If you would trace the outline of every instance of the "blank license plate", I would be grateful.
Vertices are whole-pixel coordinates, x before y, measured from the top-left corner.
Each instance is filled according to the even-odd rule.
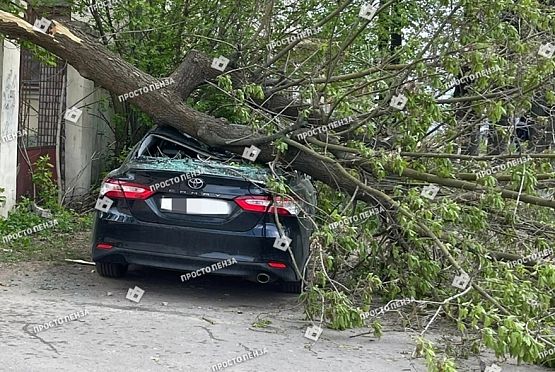
[[[177,199],[167,198],[161,198],[161,209],[166,211],[198,215],[227,215],[231,213],[231,208],[228,202],[223,200],[203,198]]]

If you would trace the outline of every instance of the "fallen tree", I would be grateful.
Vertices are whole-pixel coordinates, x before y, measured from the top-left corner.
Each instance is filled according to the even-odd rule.
[[[502,118],[525,110],[538,92],[551,98],[553,62],[541,59],[522,76],[512,70],[503,75],[473,78],[462,96],[444,98],[448,84],[437,80],[438,72],[459,75],[462,69],[458,59],[468,61],[473,72],[484,70],[486,65],[507,66],[506,56],[516,53],[503,46],[517,39],[528,47],[535,43],[525,38],[526,32],[546,26],[529,14],[554,10],[550,7],[524,10],[507,6],[499,8],[478,1],[470,5],[455,4],[447,9],[439,1],[431,13],[423,12],[423,4],[396,5],[394,1],[384,2],[372,17],[353,17],[353,3],[347,0],[338,6],[320,8],[322,16],[308,15],[301,26],[323,30],[312,44],[293,33],[279,50],[260,51],[262,29],[275,40],[280,40],[270,26],[274,10],[271,4],[254,6],[240,22],[244,26],[260,12],[263,16],[250,35],[227,54],[231,62],[221,71],[211,66],[218,55],[191,48],[184,51],[181,61],[166,75],[176,83],[131,98],[127,101],[149,115],[159,125],[170,125],[206,143],[240,154],[246,146],[256,145],[262,151],[256,161],[306,173],[322,183],[320,190],[320,227],[314,238],[314,253],[320,263],[315,286],[306,294],[308,316],[327,319],[332,327],[341,329],[364,324],[359,308],[368,309],[373,291],[383,291],[393,300],[400,293],[442,301],[439,308],[462,324],[471,323],[470,314],[488,326],[481,328],[482,343],[502,354],[508,353],[525,361],[538,360],[539,352],[553,344],[544,336],[551,333],[552,315],[545,317],[527,302],[525,292],[530,290],[530,280],[536,281],[535,302],[543,301],[542,312],[552,308],[547,288],[555,282],[554,266],[544,265],[531,277],[521,278],[501,261],[545,248],[555,229],[550,222],[555,200],[539,196],[535,191],[552,180],[551,153],[537,152],[528,138],[532,161],[480,179],[471,171],[504,164],[507,158],[519,157],[513,145],[506,153],[493,156],[461,155],[469,141],[485,120],[509,141],[515,135],[496,126]],[[36,32],[27,21],[11,13],[0,10],[0,33],[10,38],[36,44],[71,64],[85,77],[112,92],[115,107],[122,103],[115,97],[158,84],[160,80],[126,60],[121,50],[126,41],[107,8],[104,13],[96,8],[93,12],[95,33],[76,21],[54,21],[49,33]],[[431,283],[445,282],[463,273],[472,278],[472,304],[455,314],[451,303],[463,295],[448,295],[454,288],[435,288]],[[328,224],[362,212],[365,206],[384,206],[378,223],[344,228],[337,237]],[[429,39],[423,38],[405,52],[398,41],[402,28],[414,28],[401,15],[409,12],[422,28],[433,20]],[[240,118],[241,125],[194,106],[203,96],[226,98],[233,107],[232,119]],[[346,56],[348,51],[362,54],[369,27],[378,35],[371,68]],[[519,333],[518,342],[504,334],[491,335],[490,323]],[[219,23],[217,40],[238,41]],[[501,285],[493,272],[500,266],[512,279]],[[524,319],[543,319],[533,331],[521,329]],[[484,43],[486,25],[504,30]],[[512,19],[527,19],[524,27],[513,32]],[[390,104],[402,96],[409,101],[401,110]],[[460,31],[461,41],[447,40],[451,28]],[[488,246],[507,244],[506,251],[493,254]],[[529,62],[535,54],[523,47],[518,53]],[[512,288],[511,297],[499,293],[499,288]],[[498,20],[498,13],[509,14],[509,21]],[[188,2],[175,10],[188,13]],[[326,309],[321,315],[320,299],[325,299]],[[346,118],[345,125],[335,127],[333,123]],[[395,270],[387,266],[405,259]],[[465,23],[470,21],[478,30],[467,29]],[[490,9],[492,13],[482,14],[480,8]],[[538,120],[538,131],[546,124]],[[456,19],[464,12],[464,22]],[[475,13],[482,17],[469,21]]]

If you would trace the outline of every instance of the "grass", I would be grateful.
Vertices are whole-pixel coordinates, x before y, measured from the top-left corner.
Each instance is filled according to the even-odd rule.
[[[48,221],[30,211],[26,203],[22,203],[12,211],[7,219],[0,219],[0,262],[15,263],[25,261],[62,261],[67,258],[90,260],[90,251],[91,229],[94,213],[80,215],[67,209],[63,209],[53,212],[53,218],[59,222],[50,228],[27,235],[5,243],[2,238],[7,235],[19,232]]]

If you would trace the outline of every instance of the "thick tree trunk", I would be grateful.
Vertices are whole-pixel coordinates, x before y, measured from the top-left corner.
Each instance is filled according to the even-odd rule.
[[[211,60],[197,51],[191,51],[171,76],[177,83],[128,99],[134,104],[154,118],[157,123],[171,126],[210,145],[225,148],[236,153],[242,153],[244,146],[232,145],[237,141],[251,138],[255,140],[261,136],[253,132],[249,127],[230,123],[226,119],[214,117],[190,108],[183,101],[195,88],[207,79],[214,78],[221,72],[210,67]],[[54,21],[54,36],[34,31],[29,23],[9,13],[0,11],[0,32],[14,39],[27,40],[41,46],[65,60],[79,71],[81,75],[95,82],[115,94],[120,95],[154,84],[160,81],[125,61],[105,48],[70,22],[64,25]],[[291,167],[344,192],[353,193],[357,186],[353,180],[335,176],[341,174],[340,167],[332,162],[325,162],[317,154],[310,151],[301,151],[292,147],[280,157],[289,162]],[[262,151],[256,161],[269,162],[275,158],[275,150],[270,143],[256,144]],[[376,199],[364,194],[359,194],[358,198],[374,205]],[[278,97],[273,100],[281,105],[283,100]],[[296,113],[290,109],[291,115]]]
[[[205,143],[241,154],[245,146],[253,143],[262,150],[257,160],[264,163],[276,159],[276,150],[270,142],[275,138],[281,138],[289,145],[289,149],[278,157],[289,167],[309,175],[337,190],[351,194],[358,190],[356,198],[372,205],[379,203],[387,207],[391,206],[392,200],[388,195],[370,186],[379,184],[358,164],[369,162],[351,154],[345,155],[340,145],[335,151],[330,146],[329,152],[342,155],[338,158],[322,155],[299,143],[288,139],[281,134],[267,137],[255,132],[249,127],[230,123],[225,119],[212,116],[195,110],[185,104],[184,100],[199,85],[218,76],[221,72],[210,67],[212,59],[196,51],[191,51],[170,76],[176,83],[129,99],[134,104],[152,117],[157,123],[171,126]],[[77,27],[79,23],[69,22],[64,24],[54,21],[53,35],[36,32],[29,23],[9,13],[0,11],[0,33],[18,40],[27,40],[48,50],[66,61],[79,71],[81,75],[97,83],[117,96],[159,83],[161,81],[138,69],[110,51]],[[481,191],[464,183],[458,183],[437,176],[411,170],[406,168],[401,176],[414,179],[430,181],[450,187]],[[277,94],[263,104],[272,112],[278,112],[292,102],[285,97]],[[298,119],[298,108],[291,107],[285,112],[293,119]],[[247,78],[232,72],[232,82],[239,84]],[[545,205],[542,199],[530,197],[526,201],[532,204]],[[518,193],[504,192],[503,196],[515,199],[519,197]],[[320,117],[309,117],[309,122],[319,123]],[[358,177],[352,175],[348,169],[356,169]],[[398,172],[387,168],[392,175]]]

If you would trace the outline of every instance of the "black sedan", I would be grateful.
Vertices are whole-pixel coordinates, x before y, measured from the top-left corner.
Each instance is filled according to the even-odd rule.
[[[120,277],[126,274],[129,264],[177,270],[182,281],[206,274],[237,276],[261,283],[279,282],[283,291],[297,293],[302,289],[302,277],[309,255],[309,238],[313,228],[312,221],[316,204],[314,187],[306,176],[295,173],[286,176],[292,196],[277,197],[264,187],[272,174],[269,169],[221,150],[211,148],[172,128],[159,127],[150,131],[135,147],[121,166],[107,175],[101,187],[93,233],[92,258],[101,277]]]

